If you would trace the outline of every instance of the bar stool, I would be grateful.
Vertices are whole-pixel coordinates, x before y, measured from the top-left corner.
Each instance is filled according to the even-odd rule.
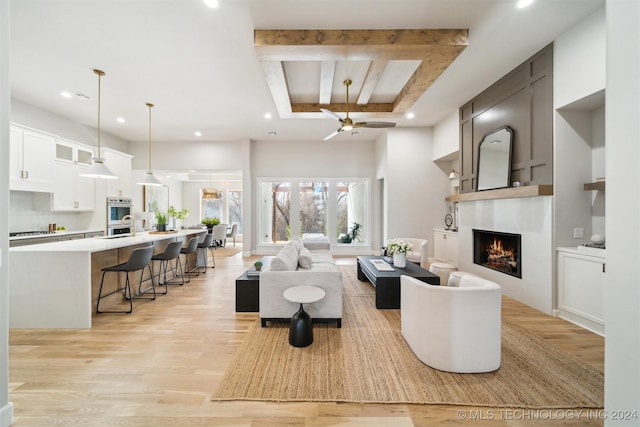
[[[154,255],[151,259],[153,261],[160,261],[159,271],[158,272],[158,285],[165,285],[165,291],[161,294],[166,295],[168,292],[168,285],[184,285],[184,278],[181,260],[180,259],[180,255],[183,241],[175,241],[168,244],[163,253]],[[168,265],[170,260],[175,260],[175,266],[174,271],[176,271],[176,276],[178,271],[181,278],[181,282],[171,281],[167,281],[167,273]],[[160,275],[163,271],[164,275],[164,281],[160,283]]]
[[[198,270],[197,259],[197,252],[199,241],[199,237],[198,236],[191,238],[187,246],[180,249],[180,254],[185,255],[185,269],[188,276],[188,281],[185,283],[189,283],[191,279],[191,272],[194,270]],[[195,266],[189,270],[189,256],[194,253],[196,257]],[[199,276],[199,271],[196,271],[196,276]]]
[[[207,234],[202,242],[199,242],[197,246],[197,250],[203,249],[204,267],[204,273],[206,273],[206,269],[208,264],[208,251],[212,252],[213,265],[212,268],[215,268],[215,259],[213,255],[213,234]],[[198,255],[196,259],[196,264],[198,268],[198,272],[201,266],[198,266]]]
[[[96,310],[97,313],[131,313],[133,308],[132,303],[133,298],[155,300],[156,296],[155,287],[153,281],[153,275],[150,266],[150,262],[153,255],[153,246],[134,249],[131,253],[127,262],[113,266],[102,268],[103,273],[98,298]],[[129,311],[102,311],[98,308],[102,297],[102,292],[105,274],[108,272],[126,272],[126,278],[124,292],[124,298],[129,300]],[[151,288],[153,291],[153,297],[143,297],[139,296],[148,292],[148,289],[143,292],[141,286],[143,281],[144,269],[148,267],[151,275]],[[141,270],[138,292],[137,296],[132,295],[130,283],[129,273]],[[114,291],[105,295],[105,297],[120,291],[120,287]],[[127,299],[127,290],[130,296]]]

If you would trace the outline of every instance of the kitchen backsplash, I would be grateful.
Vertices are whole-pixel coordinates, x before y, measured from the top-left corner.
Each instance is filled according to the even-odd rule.
[[[9,232],[32,231],[47,231],[49,223],[54,223],[58,226],[62,226],[69,230],[82,230],[93,229],[91,223],[95,212],[60,212],[36,210],[33,206],[37,206],[35,202],[36,193],[19,191],[10,191],[10,204],[9,227]]]

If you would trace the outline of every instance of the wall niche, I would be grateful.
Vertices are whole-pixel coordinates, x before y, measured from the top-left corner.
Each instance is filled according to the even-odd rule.
[[[511,182],[519,181],[522,186],[535,185],[553,185],[553,129],[552,125],[553,111],[553,45],[550,44],[460,108],[460,193],[476,192],[478,160],[478,145],[486,133],[503,126],[509,126],[513,131],[513,139],[511,169]]]

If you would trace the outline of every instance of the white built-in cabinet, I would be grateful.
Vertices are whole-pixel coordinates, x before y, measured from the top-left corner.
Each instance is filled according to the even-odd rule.
[[[458,265],[458,233],[450,230],[434,229],[433,233],[434,237],[433,239],[434,257],[439,260],[446,261]]]
[[[132,156],[110,149],[103,149],[102,154],[105,160],[105,163],[112,172],[118,176],[118,179],[106,180],[106,192],[107,196],[124,197],[132,197],[132,167],[131,169]]]
[[[603,254],[596,250],[585,250],[573,248],[558,248],[558,267],[557,271],[558,297],[558,315],[562,318],[604,336],[605,328],[605,303],[606,293],[605,286],[606,260]]]
[[[56,211],[90,211],[95,210],[95,179],[80,176],[80,174],[88,169],[92,162],[93,150],[89,147],[69,140],[57,139],[55,143],[55,161],[53,167],[54,183],[51,201],[51,210]]]
[[[41,192],[51,192],[53,187],[53,174],[52,165],[54,157],[54,136],[21,126],[11,125],[10,130],[10,190]]]

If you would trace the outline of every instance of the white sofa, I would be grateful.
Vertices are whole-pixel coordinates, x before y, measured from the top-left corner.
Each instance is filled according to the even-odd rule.
[[[423,268],[428,269],[428,258],[427,254],[428,246],[428,240],[416,238],[401,237],[397,238],[404,241],[412,245],[413,249],[412,251],[408,252],[406,257],[407,261],[413,262],[419,265]]]
[[[299,304],[288,301],[284,298],[283,293],[289,287],[305,285],[316,286],[325,290],[325,297],[320,301],[310,304],[305,304],[304,309],[314,321],[337,322],[337,327],[341,327],[342,313],[342,273],[338,270],[328,249],[318,249],[310,250],[304,246],[302,240],[294,239],[282,248],[279,253],[266,264],[260,274],[259,287],[259,308],[262,327],[266,326],[267,321],[288,321],[299,308]]]
[[[437,286],[430,285],[408,276],[402,275],[401,280],[401,333],[412,350],[422,362],[438,370],[460,373],[478,373],[495,371],[500,367],[501,359],[501,287],[495,283],[478,277],[464,276],[460,279],[459,287]]]

